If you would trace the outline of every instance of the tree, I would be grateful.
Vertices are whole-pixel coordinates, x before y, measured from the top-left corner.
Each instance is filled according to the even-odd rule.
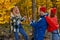
[[[36,20],[36,15],[35,11],[36,9],[36,5],[35,0],[32,0],[32,14],[33,20]]]

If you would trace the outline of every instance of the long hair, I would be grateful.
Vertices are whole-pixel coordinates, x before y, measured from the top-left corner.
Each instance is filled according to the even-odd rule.
[[[15,7],[17,7],[16,11],[17,9],[19,11],[18,7],[16,6],[11,9],[11,13],[15,16],[17,16],[21,18],[22,18],[20,12],[18,14],[14,12],[13,12]]]

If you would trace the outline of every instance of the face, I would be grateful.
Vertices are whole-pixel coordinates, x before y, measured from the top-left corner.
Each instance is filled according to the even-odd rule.
[[[55,15],[56,14],[50,13],[50,17],[54,17]]]
[[[17,6],[13,8],[13,13],[14,13],[18,14],[19,12],[19,10]]]
[[[42,11],[40,11],[39,15],[43,16],[44,15],[46,14]]]

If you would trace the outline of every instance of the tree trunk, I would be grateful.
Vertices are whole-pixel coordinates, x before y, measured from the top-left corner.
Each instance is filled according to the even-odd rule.
[[[32,0],[32,16],[33,20],[36,20],[36,12],[35,14],[36,5],[35,0]]]
[[[35,0],[32,0],[32,19],[35,20],[36,20],[36,12],[35,14],[36,5]],[[33,34],[34,30],[34,28],[32,28],[32,39],[30,40],[34,40]]]

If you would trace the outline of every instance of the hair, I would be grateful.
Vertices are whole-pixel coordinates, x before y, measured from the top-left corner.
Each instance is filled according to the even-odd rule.
[[[17,6],[17,5],[18,4],[14,5]]]
[[[11,9],[11,12],[13,12],[14,7]],[[18,6],[16,5],[18,4],[14,5],[15,6]]]
[[[13,12],[14,7],[11,9],[11,12]],[[18,4],[14,5],[15,6],[18,6],[16,5]]]
[[[13,8],[12,7],[11,12],[13,12]]]

